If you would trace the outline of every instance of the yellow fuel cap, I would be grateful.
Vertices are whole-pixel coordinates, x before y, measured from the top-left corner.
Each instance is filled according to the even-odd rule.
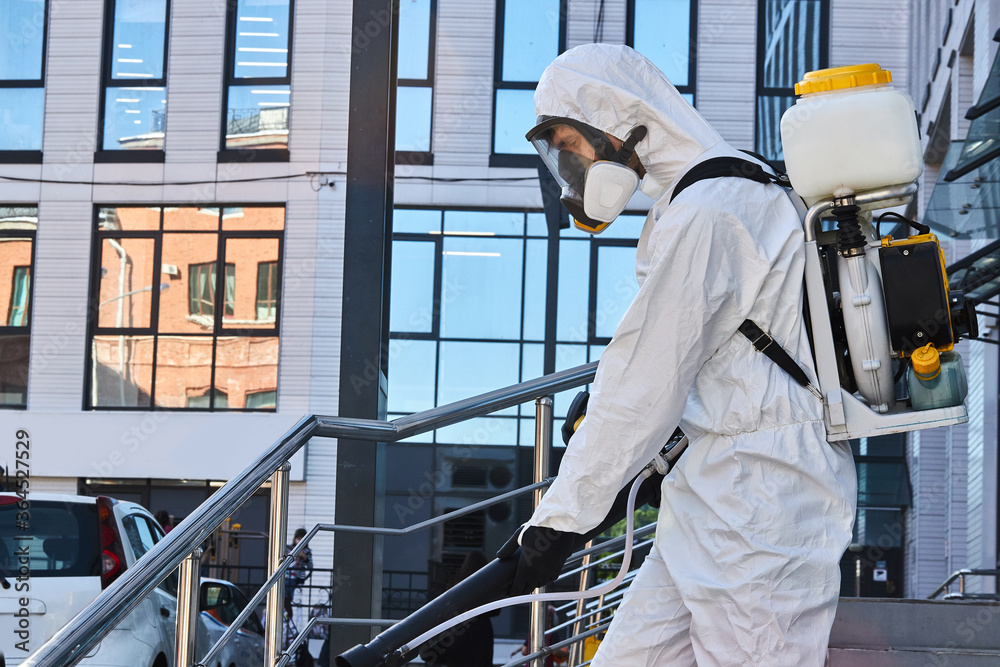
[[[938,376],[940,372],[940,363],[939,354],[934,345],[930,343],[919,348],[912,353],[911,358],[911,363],[914,371],[920,380],[931,380]]]
[[[886,84],[892,81],[891,72],[883,69],[876,63],[865,64],[825,69],[806,73],[801,81],[795,84],[795,94],[800,95],[879,84]]]

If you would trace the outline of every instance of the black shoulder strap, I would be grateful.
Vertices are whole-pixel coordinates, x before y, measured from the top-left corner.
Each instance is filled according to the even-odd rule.
[[[786,372],[799,384],[804,387],[809,388],[810,382],[806,373],[770,335],[766,333],[754,322],[748,319],[739,326],[739,332],[749,340],[757,351],[761,352]]]
[[[698,164],[682,176],[672,191],[671,201],[685,189],[696,182],[707,179],[726,177],[734,177],[752,180],[762,184],[776,184],[786,187],[790,185],[786,174],[770,174],[759,164],[736,157],[720,157],[710,159]],[[819,395],[811,386],[807,374],[792,358],[788,353],[754,322],[747,318],[738,329],[752,344],[757,351],[761,352],[791,376],[795,381]]]
[[[682,176],[675,186],[671,195],[671,202],[685,189],[696,182],[703,180],[726,177],[732,177],[748,179],[764,184],[776,184],[784,186],[789,186],[787,177],[783,174],[775,175],[770,173],[757,163],[735,157],[725,156],[707,160],[696,165]]]

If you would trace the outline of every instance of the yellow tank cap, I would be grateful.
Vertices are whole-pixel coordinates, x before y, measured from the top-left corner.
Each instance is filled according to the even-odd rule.
[[[935,378],[940,372],[940,363],[939,354],[933,344],[930,343],[915,350],[911,356],[911,362],[914,371],[921,380],[930,380]]]
[[[799,95],[880,84],[886,84],[892,82],[892,76],[890,71],[882,69],[877,63],[866,64],[824,69],[806,73],[801,82],[795,84],[795,93]]]

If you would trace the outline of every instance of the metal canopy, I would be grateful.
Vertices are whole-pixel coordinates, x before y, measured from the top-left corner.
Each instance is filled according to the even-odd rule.
[[[932,191],[923,222],[931,226],[932,230],[943,236],[955,238],[1000,238],[1000,161],[993,161],[966,173],[950,183],[940,179]],[[953,141],[943,161],[941,173],[945,173],[957,163],[968,142]],[[996,112],[1000,120],[1000,108]]]
[[[985,302],[1000,293],[1000,239],[960,260],[947,268],[950,290],[963,290],[966,298],[979,302]]]
[[[968,110],[966,117],[972,121],[962,152],[953,166],[945,172],[944,181],[951,182],[1000,157],[1000,51],[997,56],[994,60],[989,77],[980,96],[979,102]],[[1000,30],[992,38],[999,42]]]

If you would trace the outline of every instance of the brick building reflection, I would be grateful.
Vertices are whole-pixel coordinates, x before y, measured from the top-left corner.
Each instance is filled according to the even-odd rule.
[[[0,319],[0,384],[0,406],[22,406],[26,405],[30,342],[28,331],[30,320],[30,301],[34,234],[37,228],[37,209],[26,207],[2,207],[0,211]]]
[[[276,405],[278,349],[277,322],[280,235],[284,225],[284,209],[277,207],[238,207],[220,208],[162,208],[157,208],[118,207],[99,211],[100,268],[97,312],[91,347],[90,405],[97,407],[137,407],[241,409],[273,409]]]

